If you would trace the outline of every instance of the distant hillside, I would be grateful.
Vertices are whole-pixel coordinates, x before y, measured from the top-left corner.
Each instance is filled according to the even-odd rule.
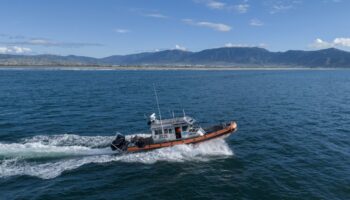
[[[144,53],[134,54],[123,56],[112,56],[104,58],[101,59],[101,61],[108,64],[119,65],[143,65],[147,64],[158,65],[171,64],[184,63],[188,57],[189,57],[194,53],[186,51],[176,50],[166,50],[164,51],[155,52],[149,53],[151,52]]]
[[[298,51],[292,50],[284,52],[271,52],[263,48],[251,47],[225,47],[221,48],[209,49],[198,52],[193,52],[177,50],[168,50],[156,52],[149,52],[126,55],[117,55],[98,59],[96,58],[70,55],[71,56],[45,55],[16,55],[0,54],[0,65],[12,65],[19,66],[23,65],[44,66],[67,66],[71,65],[78,66],[92,65],[103,66],[109,65],[128,66],[186,66],[199,65],[215,67],[215,66],[236,67],[305,67],[350,68],[350,52],[348,52],[332,48],[314,51]]]
[[[47,65],[51,66],[55,66],[82,65],[98,65],[101,63],[99,59],[88,57],[70,55],[70,56],[47,55],[18,55],[0,54],[0,65],[12,65],[19,66],[24,65],[43,66]]]

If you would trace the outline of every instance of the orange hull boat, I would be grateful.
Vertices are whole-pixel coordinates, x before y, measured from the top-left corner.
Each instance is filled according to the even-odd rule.
[[[133,146],[127,147],[126,151],[129,152],[134,152],[151,150],[161,148],[184,144],[193,144],[202,142],[216,138],[226,136],[236,131],[237,130],[237,126],[236,122],[230,122],[225,128],[223,125],[222,129],[216,130],[217,131],[207,133],[201,136],[185,139],[178,140],[152,144],[147,144],[141,147],[135,146]]]
[[[166,142],[162,143],[145,145],[144,147],[138,147],[136,146],[132,147],[128,147],[127,152],[131,152],[144,151],[156,149],[165,147],[169,147],[182,144],[193,144],[210,140],[215,138],[224,136],[230,134],[235,131],[236,131],[237,127],[237,126],[236,122],[231,122],[229,126],[220,130],[213,132],[202,135],[204,136],[200,136],[193,138],[185,139],[176,141]]]

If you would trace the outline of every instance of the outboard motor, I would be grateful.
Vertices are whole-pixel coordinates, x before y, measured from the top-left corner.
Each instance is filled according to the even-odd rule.
[[[122,151],[126,151],[128,146],[128,144],[129,142],[125,140],[125,136],[118,134],[115,140],[114,139],[111,145],[111,149],[114,151],[117,150]]]

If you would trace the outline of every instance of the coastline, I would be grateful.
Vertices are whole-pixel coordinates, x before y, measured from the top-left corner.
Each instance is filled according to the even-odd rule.
[[[150,71],[177,70],[200,71],[226,71],[245,70],[249,71],[250,70],[265,70],[272,71],[276,70],[280,71],[285,70],[287,71],[292,70],[347,70],[350,68],[325,68],[319,67],[321,68],[301,67],[218,67],[213,67],[205,66],[201,67],[193,66],[182,67],[176,66],[172,67],[166,66],[13,66],[9,66],[1,65],[0,70],[73,70],[71,71],[77,70],[81,70],[86,71],[91,70],[95,71],[102,70],[100,71],[117,70],[133,70]]]

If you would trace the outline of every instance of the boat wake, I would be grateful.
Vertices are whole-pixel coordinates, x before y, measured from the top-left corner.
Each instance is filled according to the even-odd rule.
[[[174,162],[197,161],[208,161],[213,158],[233,155],[232,151],[223,139],[217,139],[196,145],[179,145],[172,147],[159,149],[152,151],[128,154],[121,154],[117,155],[108,147],[114,136],[84,136],[65,134],[64,135],[42,136],[37,136],[23,140],[18,143],[0,143],[0,178],[4,177],[20,175],[25,175],[38,177],[44,179],[54,178],[60,175],[65,171],[76,169],[83,165],[93,163],[124,162],[129,162],[147,164],[153,164],[160,161]]]

